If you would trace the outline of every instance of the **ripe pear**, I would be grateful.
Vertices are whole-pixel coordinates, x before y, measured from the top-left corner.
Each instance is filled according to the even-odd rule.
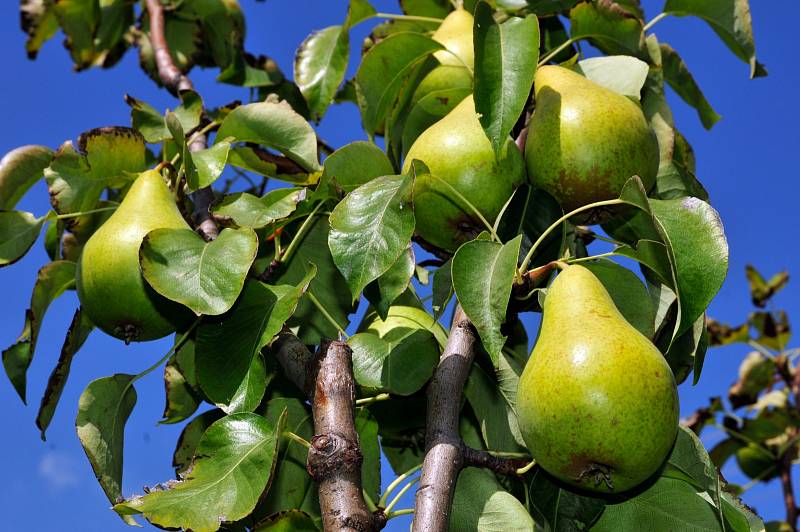
[[[139,249],[145,236],[150,231],[161,228],[190,229],[178,209],[167,186],[158,171],[150,170],[139,175],[114,213],[86,242],[77,264],[76,281],[77,293],[83,309],[94,324],[107,333],[127,342],[153,340],[170,334],[191,317],[187,309],[157,294],[143,279],[139,264]]]
[[[469,12],[462,8],[458,8],[446,16],[431,38],[442,45],[447,49],[435,52],[434,56],[442,65],[467,66],[471,71],[474,67],[474,49],[473,32],[474,18]]]
[[[599,280],[586,267],[571,265],[559,274],[547,292],[539,336],[521,377],[517,397],[517,412],[522,435],[533,457],[546,472],[571,485],[594,492],[619,493],[637,486],[657,471],[672,448],[677,434],[679,409],[676,385],[671,369],[658,349],[643,335],[626,321]]]
[[[514,191],[525,179],[525,167],[520,151],[510,137],[497,156],[483,130],[475,110],[473,97],[470,95],[460,102],[452,111],[421,134],[412,145],[405,159],[403,173],[408,171],[414,159],[421,160],[438,180],[428,175],[417,176],[413,192],[417,234],[431,245],[453,252],[460,244],[477,236],[486,227],[469,207],[455,195],[450,187],[456,190],[492,224]]]
[[[625,182],[634,175],[639,175],[647,191],[654,185],[659,165],[659,150],[656,136],[648,124],[638,103],[598,84],[571,70],[557,66],[544,66],[539,68],[535,76],[535,110],[530,121],[525,153],[529,176],[533,185],[546,191],[554,197],[567,212],[588,204],[618,197]]]

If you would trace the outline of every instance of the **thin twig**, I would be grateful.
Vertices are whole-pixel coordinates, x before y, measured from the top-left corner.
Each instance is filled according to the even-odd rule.
[[[475,467],[489,469],[499,474],[507,476],[516,476],[518,470],[529,464],[530,460],[515,458],[507,458],[494,455],[482,450],[478,450],[465,446],[463,447],[463,457],[464,467]]]

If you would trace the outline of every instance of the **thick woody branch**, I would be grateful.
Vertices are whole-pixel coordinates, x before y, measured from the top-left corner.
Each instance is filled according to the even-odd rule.
[[[150,38],[159,77],[163,85],[172,93],[177,95],[186,90],[195,90],[192,82],[175,64],[172,58],[165,34],[165,23],[164,10],[160,0],[146,0],[146,6],[149,20]],[[195,206],[193,220],[198,231],[206,240],[213,240],[218,236],[219,230],[210,212],[214,197],[211,188],[203,188],[192,194],[192,200]],[[197,152],[203,150],[207,147],[207,136],[200,134],[193,137],[188,147],[190,152]]]
[[[271,349],[271,353],[278,361],[288,379],[307,395],[306,384],[306,377],[313,358],[313,355],[296,335],[295,335],[285,328],[273,342]]]
[[[462,392],[473,360],[477,339],[477,332],[459,304],[455,311],[448,340],[428,389],[426,444],[426,452],[416,497],[413,531],[442,532],[448,530],[451,507],[457,478],[464,465],[464,446],[458,431]]]
[[[792,465],[791,450],[787,450],[784,455],[779,460],[779,467],[780,477],[786,511],[786,520],[792,530],[797,531],[798,509],[794,493],[792,477],[791,476]]]

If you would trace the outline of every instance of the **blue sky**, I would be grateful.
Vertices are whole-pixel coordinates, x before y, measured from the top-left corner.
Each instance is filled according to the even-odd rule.
[[[751,3],[759,58],[771,71],[768,79],[748,80],[748,66],[733,57],[704,23],[694,19],[666,19],[655,26],[657,35],[680,52],[722,119],[711,132],[704,131],[693,110],[672,97],[677,124],[696,150],[699,174],[722,217],[731,248],[731,264],[728,279],[711,307],[711,315],[723,321],[741,322],[751,310],[743,268],[749,262],[768,275],[785,268],[800,274],[800,260],[796,249],[798,181],[796,124],[800,123],[797,101],[798,71],[790,53],[796,48],[785,21],[800,19],[800,3],[790,0]],[[4,477],[0,487],[0,509],[6,530],[110,531],[127,529],[110,510],[81,449],[73,427],[78,397],[88,381],[117,372],[137,373],[167,351],[170,340],[127,346],[100,333],[93,333],[78,356],[45,443],[40,440],[34,421],[38,403],[77,302],[72,292],[55,301],[46,316],[29,376],[28,407],[22,405],[5,376],[0,377],[0,403],[5,406],[0,444]],[[36,62],[26,60],[16,1],[0,2],[0,47],[5,65],[0,88],[0,155],[20,145],[35,143],[54,147],[92,127],[129,124],[129,110],[122,97],[127,92],[163,110],[176,104],[166,92],[158,89],[139,69],[136,54],[131,52],[115,69],[73,73],[60,36],[45,45]],[[247,51],[270,54],[286,72],[290,72],[294,50],[309,32],[343,20],[347,2],[314,0],[241,0],[249,26]],[[163,389],[158,371],[137,383],[139,401],[126,429],[124,493],[141,492],[141,487],[172,478],[171,454],[180,426],[157,426],[163,407]],[[37,269],[48,260],[39,242],[27,257],[12,267],[0,271],[3,304],[0,322],[0,349],[10,345],[19,333]],[[734,379],[745,349],[737,346],[709,352],[701,382],[694,387],[687,383],[680,389],[684,415],[705,403],[709,396],[723,394]],[[335,147],[363,137],[354,105],[332,107],[320,128],[321,135]],[[215,71],[193,71],[192,78],[210,106],[248,97],[243,91],[214,83]],[[784,517],[778,482],[750,490],[744,499],[769,520]],[[800,282],[793,280],[775,302],[795,317],[800,316]],[[42,214],[49,208],[46,188],[40,184],[27,194],[18,208]],[[643,1],[649,17],[658,12],[663,1]],[[352,41],[357,51],[368,26],[356,28]],[[380,11],[399,12],[395,2],[374,2]],[[407,530],[407,520],[396,519],[387,529]],[[730,466],[723,471],[733,481],[743,481]]]

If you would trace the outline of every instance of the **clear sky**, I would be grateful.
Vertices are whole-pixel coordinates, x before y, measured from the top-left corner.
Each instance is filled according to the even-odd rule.
[[[676,123],[697,151],[698,173],[722,217],[731,249],[731,266],[727,282],[711,307],[711,315],[727,322],[742,322],[751,309],[744,272],[745,263],[754,263],[766,276],[784,268],[800,275],[800,260],[797,249],[798,153],[798,71],[792,54],[797,48],[787,21],[800,19],[800,3],[794,0],[752,1],[758,58],[770,71],[768,79],[748,80],[748,66],[734,58],[705,24],[695,19],[667,19],[656,25],[656,34],[680,52],[718,113],[725,118],[706,133],[693,111],[673,96]],[[33,419],[77,302],[73,292],[58,299],[46,315],[28,378],[28,407],[22,405],[5,376],[0,376],[0,404],[5,405],[2,416],[0,506],[4,530],[85,532],[125,530],[94,479],[73,428],[78,398],[88,381],[119,372],[135,374],[164,354],[170,340],[127,346],[96,331],[78,355],[46,442],[41,441]],[[126,92],[163,110],[176,104],[171,96],[159,89],[140,71],[135,52],[130,52],[116,68],[74,74],[60,35],[46,44],[35,62],[25,59],[24,35],[19,29],[17,1],[0,1],[0,48],[5,66],[0,80],[0,155],[23,144],[44,144],[54,148],[90,128],[108,125],[129,125],[129,109],[122,99]],[[240,0],[248,21],[247,50],[272,56],[286,73],[290,73],[295,48],[311,30],[342,22],[347,2],[322,0]],[[171,454],[181,426],[157,426],[163,409],[163,386],[157,371],[136,384],[139,400],[127,426],[123,493],[141,492],[141,487],[172,478]],[[20,263],[0,271],[3,307],[0,313],[0,350],[13,343],[20,330],[37,269],[48,260],[40,241]],[[700,383],[694,388],[688,383],[681,388],[682,413],[687,415],[713,395],[725,394],[746,349],[740,346],[710,351]],[[334,147],[363,137],[355,105],[332,107],[320,128],[321,134]],[[216,72],[195,70],[191,75],[209,107],[248,97],[242,90],[214,83]],[[775,482],[749,491],[744,499],[769,520],[784,517],[779,485]],[[775,302],[797,320],[800,315],[800,280],[793,280]],[[41,184],[30,191],[17,208],[41,215],[49,208],[46,188]],[[643,0],[649,18],[659,11],[663,0]],[[395,1],[373,1],[380,11],[400,12]],[[367,25],[356,28],[351,42],[356,52],[366,31]],[[723,472],[734,483],[745,480],[729,466]],[[406,530],[409,521],[397,519],[387,529]]]

